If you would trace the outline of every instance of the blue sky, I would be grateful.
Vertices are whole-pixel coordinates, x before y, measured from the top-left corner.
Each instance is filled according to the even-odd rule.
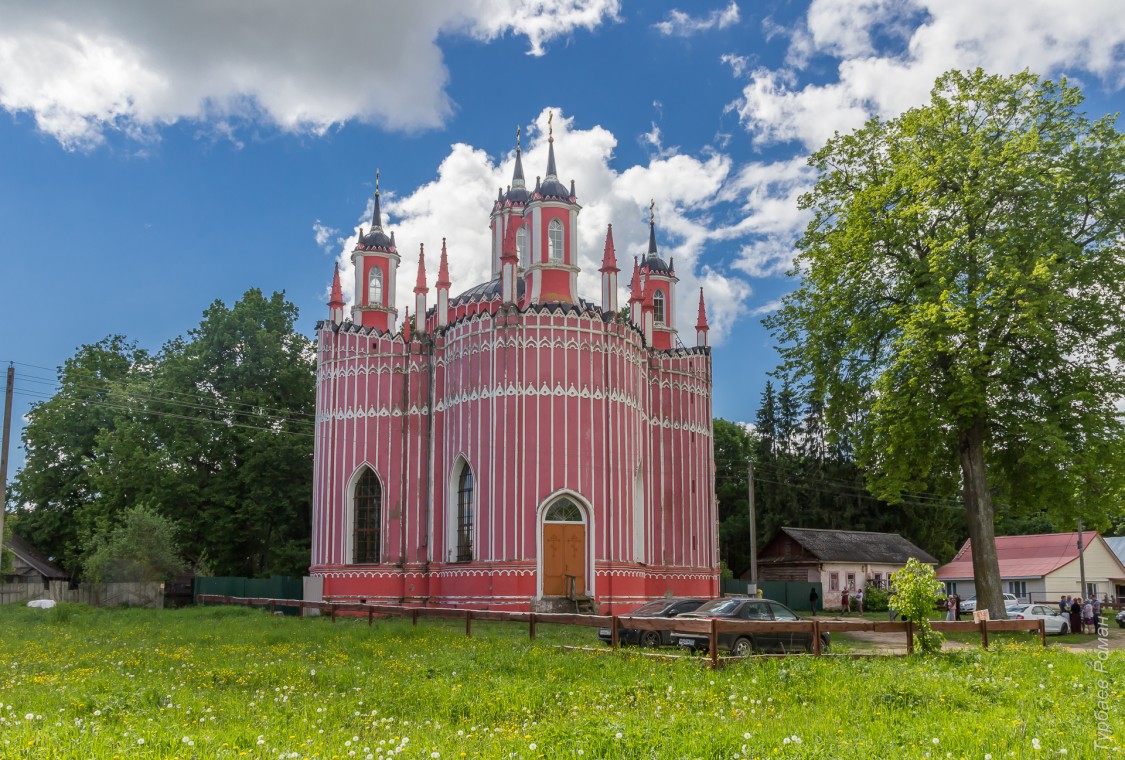
[[[1096,116],[1121,110],[1125,80],[1125,17],[1118,2],[858,0],[683,2],[611,0],[477,0],[191,3],[0,1],[0,360],[17,362],[17,416],[51,388],[40,382],[80,346],[120,332],[152,350],[198,324],[202,311],[217,298],[231,305],[248,287],[283,291],[300,308],[300,329],[308,335],[322,317],[334,260],[345,266],[358,224],[368,224],[376,168],[380,169],[384,217],[403,253],[398,298],[400,309],[409,304],[420,243],[434,255],[447,237],[455,293],[488,277],[487,211],[499,187],[510,182],[517,124],[522,130],[527,175],[544,174],[547,115],[553,111],[558,173],[578,186],[582,295],[600,300],[597,270],[606,224],[612,222],[621,266],[646,247],[649,200],[654,198],[660,250],[677,261],[680,339],[692,346],[698,287],[706,292],[714,353],[714,413],[732,420],[752,420],[775,353],[760,320],[794,284],[784,274],[805,219],[795,201],[813,180],[803,160],[835,131],[852,130],[873,114],[890,116],[926,100],[934,78],[946,69],[981,66],[997,74],[1029,69],[1053,79],[1064,74],[1085,88],[1087,111]],[[428,259],[431,284],[436,274],[436,254]],[[9,474],[23,461],[17,448]]]

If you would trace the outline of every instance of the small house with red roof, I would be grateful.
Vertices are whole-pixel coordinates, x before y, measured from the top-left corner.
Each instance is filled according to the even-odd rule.
[[[1080,536],[1078,532],[996,537],[996,546],[1004,592],[1012,593],[1022,601],[1034,602],[1057,601],[1061,596],[1079,594],[1121,599],[1125,596],[1125,567],[1106,542],[1096,531],[1084,531],[1081,535],[1086,586],[1082,588],[1078,546]],[[968,598],[976,593],[973,568],[971,540],[966,542],[952,561],[938,568],[936,577],[944,582],[949,592]]]

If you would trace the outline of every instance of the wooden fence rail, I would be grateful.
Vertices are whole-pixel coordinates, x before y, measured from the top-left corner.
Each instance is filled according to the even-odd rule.
[[[809,633],[812,637],[814,655],[821,655],[821,633],[851,632],[899,633],[904,636],[907,653],[913,652],[916,627],[911,621],[884,622],[859,619],[810,620],[774,622],[710,619],[692,619],[497,611],[460,608],[421,607],[359,603],[341,603],[287,599],[247,598],[202,594],[196,596],[196,604],[213,603],[265,607],[272,613],[281,607],[315,610],[330,617],[334,624],[338,613],[366,616],[369,626],[375,616],[410,617],[415,626],[419,617],[426,618],[464,621],[466,636],[472,636],[472,620],[520,623],[528,626],[529,638],[534,639],[538,623],[610,629],[612,648],[618,649],[621,629],[662,631],[673,629],[678,632],[705,634],[709,637],[708,657],[713,668],[718,666],[718,637],[722,633]],[[1000,621],[933,621],[930,626],[937,632],[960,632],[979,633],[982,647],[988,648],[989,632],[1014,631],[1037,632],[1042,645],[1046,645],[1045,623],[1041,620],[1004,620]]]

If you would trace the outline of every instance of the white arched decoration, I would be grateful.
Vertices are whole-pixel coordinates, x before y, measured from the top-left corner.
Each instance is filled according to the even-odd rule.
[[[653,297],[654,324],[662,325],[666,324],[666,309],[664,293],[660,290],[656,290]]]
[[[357,466],[348,481],[344,506],[344,518],[340,527],[341,533],[340,539],[342,544],[343,564],[355,564],[355,502],[358,486],[365,473],[370,472],[378,483],[381,500],[386,491],[382,479],[373,465],[365,461]],[[378,562],[384,559],[383,543],[385,518],[381,503],[380,506],[379,525]]]
[[[369,273],[368,294],[367,305],[382,305],[384,285],[382,271],[378,265],[373,265]]]
[[[541,599],[544,595],[543,588],[544,570],[543,566],[544,552],[543,535],[547,516],[551,509],[564,500],[568,500],[577,507],[580,519],[572,521],[568,520],[562,522],[582,523],[585,527],[584,563],[585,583],[583,589],[576,589],[576,593],[594,597],[594,565],[593,548],[596,544],[592,505],[587,500],[575,492],[568,489],[562,489],[551,494],[543,500],[537,509],[536,532],[536,596]]]
[[[548,260],[554,262],[562,262],[564,259],[564,235],[562,223],[557,219],[552,219],[548,225]]]
[[[446,502],[444,536],[445,534],[444,560],[449,563],[470,562],[476,559],[476,552],[478,545],[477,530],[479,510],[478,505],[479,484],[476,478],[476,474],[463,453],[456,458],[449,474]],[[469,518],[467,527],[468,557],[463,559],[459,538],[461,537],[462,477],[465,473],[471,479],[470,488]]]
[[[528,232],[526,224],[522,224],[516,231],[516,242],[517,254],[520,266],[524,268],[530,267],[532,263],[531,258],[531,251],[528,238]]]

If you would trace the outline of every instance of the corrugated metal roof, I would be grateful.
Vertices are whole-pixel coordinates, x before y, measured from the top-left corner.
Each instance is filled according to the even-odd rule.
[[[1109,537],[1104,539],[1114,553],[1124,566],[1125,564],[1125,536],[1119,537]]]
[[[869,563],[903,564],[914,557],[923,563],[938,564],[936,559],[898,534],[888,533],[818,529],[805,529],[782,527],[783,531],[822,561],[849,561]]]
[[[1078,532],[1039,534],[1020,536],[1003,536],[995,538],[1001,578],[1036,578],[1045,576],[1078,558]],[[937,578],[942,579],[970,579],[974,577],[971,544],[971,540],[966,542],[952,561],[937,569]],[[1097,535],[1097,531],[1086,531],[1082,533],[1083,547],[1087,548]]]
[[[49,579],[69,579],[69,574],[56,566],[33,546],[23,538],[14,532],[2,543],[23,561],[32,567],[42,576]]]

